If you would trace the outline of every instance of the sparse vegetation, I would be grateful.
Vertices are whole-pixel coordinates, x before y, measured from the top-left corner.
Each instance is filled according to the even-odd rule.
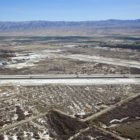
[[[50,85],[42,84],[40,80],[40,85],[36,84],[28,85],[22,85],[19,81],[18,86],[13,83],[8,83],[1,85],[0,90],[0,139],[7,137],[11,139],[15,138],[23,140],[40,139],[47,138],[50,140],[56,139],[57,140],[65,140],[69,139],[73,140],[77,140],[93,138],[109,140],[118,140],[120,136],[132,139],[139,139],[139,117],[138,119],[139,113],[139,95],[140,87],[139,83],[133,85],[127,84],[115,85],[104,83],[101,85],[70,85],[48,84]],[[130,38],[126,36],[124,38],[113,35],[113,36],[96,37],[76,36],[22,36],[0,37],[0,58],[1,60],[0,73],[4,75],[25,74],[76,74],[74,75],[83,74],[104,74],[122,74],[125,78],[125,74],[140,74],[140,62],[139,40]],[[93,120],[88,118],[101,113],[104,109],[108,109],[132,96],[137,96],[134,100],[126,102],[120,107],[116,107],[109,113],[103,113],[104,117],[100,116],[96,119]],[[85,122],[86,118],[90,121]]]

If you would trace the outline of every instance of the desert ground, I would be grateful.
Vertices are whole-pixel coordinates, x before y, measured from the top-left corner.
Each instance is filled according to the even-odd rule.
[[[92,37],[82,36],[64,36],[60,37],[30,36],[0,36],[0,140],[95,140],[140,140],[140,56],[140,36],[120,35],[113,35],[111,36],[98,36]],[[37,74],[41,78],[34,78]],[[80,79],[80,75],[86,76]],[[67,78],[60,75],[70,76]],[[110,75],[115,77],[107,78]],[[18,78],[18,76],[23,76],[23,78]],[[48,76],[49,74],[49,78],[44,78]]]
[[[108,36],[102,37],[85,37],[73,36],[75,37],[69,36],[71,37],[0,37],[0,74],[19,74],[24,74],[22,75],[31,74],[140,74],[140,49],[139,45],[140,42],[138,37],[126,37],[120,36],[112,37]]]

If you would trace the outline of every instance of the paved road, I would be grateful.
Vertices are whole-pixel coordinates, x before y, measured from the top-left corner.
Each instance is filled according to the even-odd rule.
[[[13,79],[92,79],[97,78],[101,79],[106,78],[114,78],[112,79],[117,78],[140,78],[140,75],[130,74],[121,74],[123,75],[117,74],[93,74],[89,75],[85,74],[77,74],[79,75],[71,74],[47,74],[45,75],[0,75],[0,80]]]
[[[92,85],[109,84],[140,84],[140,75],[78,75],[80,76],[72,75],[27,75],[23,76],[23,75],[14,76],[10,76],[6,75],[8,76],[0,76],[0,85],[14,84],[15,85],[34,85],[51,84],[55,84],[72,85]]]

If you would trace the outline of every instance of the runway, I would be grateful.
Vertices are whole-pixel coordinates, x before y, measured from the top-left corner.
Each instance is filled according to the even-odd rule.
[[[5,76],[0,76],[0,85],[27,85],[25,86],[36,85],[53,84],[71,85],[96,85],[113,84],[140,84],[140,75],[11,75],[7,75]]]

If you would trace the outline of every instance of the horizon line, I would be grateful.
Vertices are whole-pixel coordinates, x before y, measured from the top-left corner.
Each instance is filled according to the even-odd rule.
[[[116,20],[121,21],[133,21],[140,20],[140,18],[136,18],[138,19],[108,19],[94,20],[8,20],[10,21],[4,20],[0,20],[0,22],[37,22],[41,21],[54,22],[90,22],[103,21],[112,21],[110,20],[114,21],[112,20],[116,21],[114,20],[118,21]]]

